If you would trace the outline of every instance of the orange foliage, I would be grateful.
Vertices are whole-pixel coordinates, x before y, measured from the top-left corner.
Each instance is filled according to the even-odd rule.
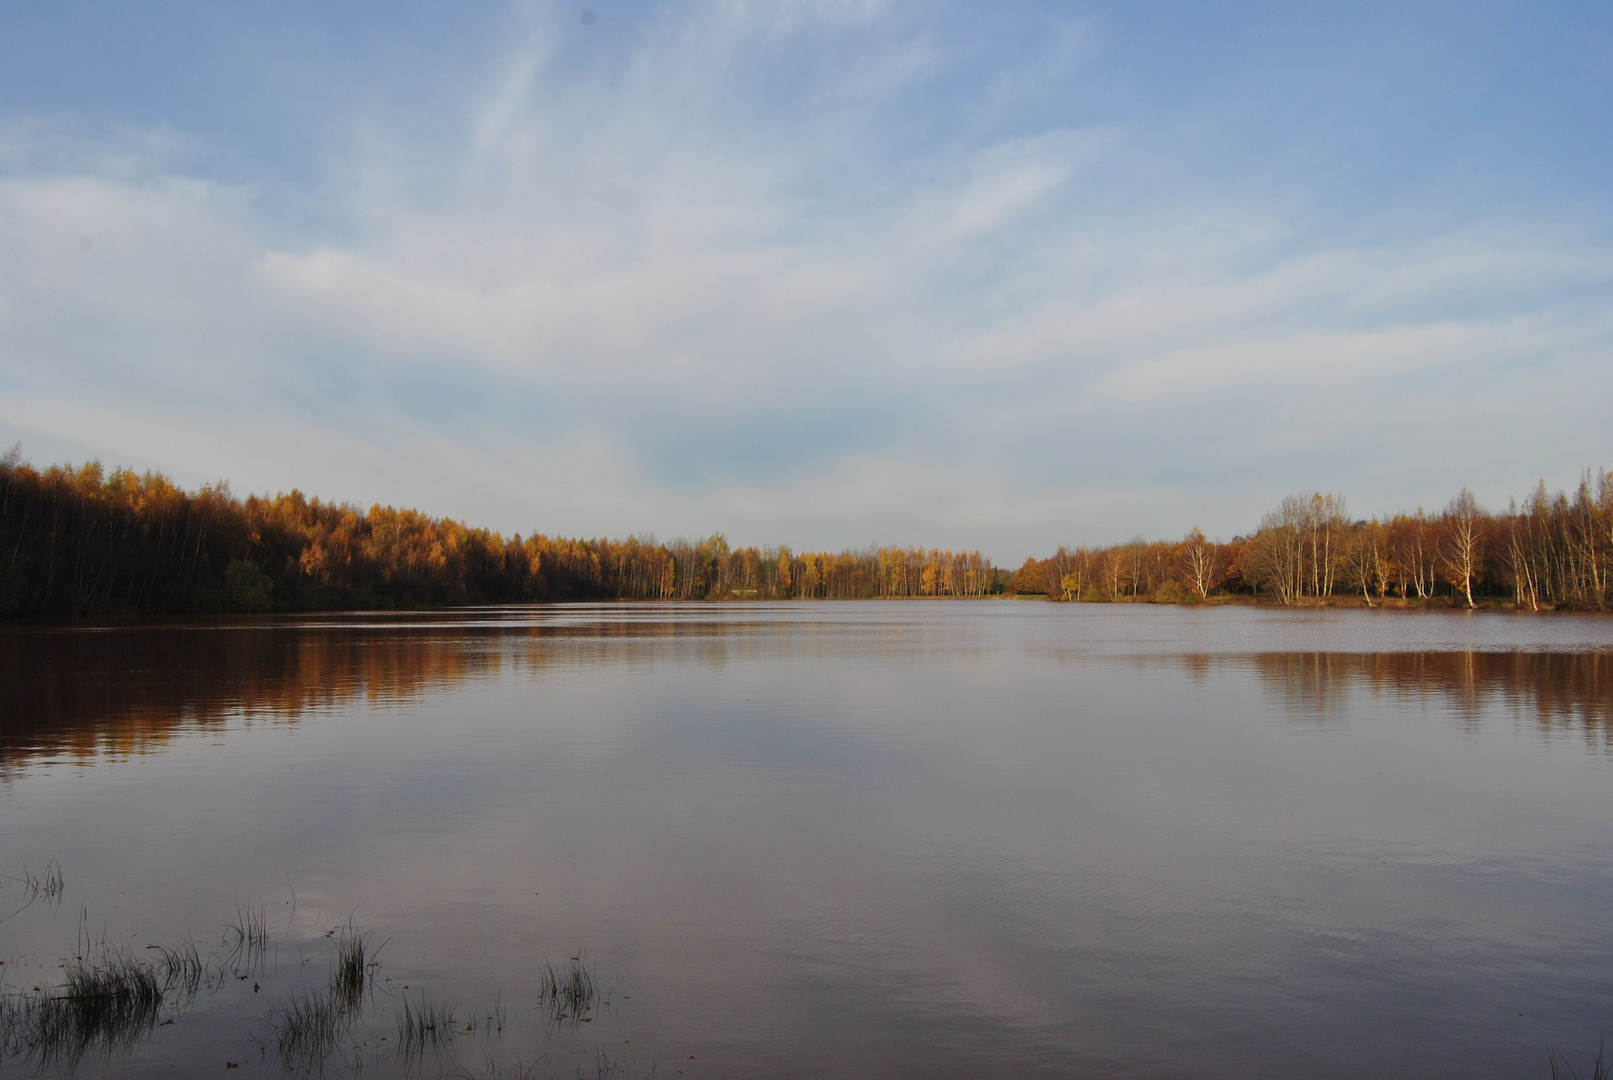
[[[884,549],[793,554],[788,547],[731,549],[721,533],[693,543],[638,538],[578,540],[544,536],[511,537],[407,509],[327,503],[299,492],[235,499],[223,483],[187,493],[160,475],[119,470],[105,476],[100,464],[34,470],[13,453],[0,460],[0,615],[34,617],[123,612],[346,609],[605,599],[832,598],[927,595],[978,596],[992,591],[998,574],[979,553]]]

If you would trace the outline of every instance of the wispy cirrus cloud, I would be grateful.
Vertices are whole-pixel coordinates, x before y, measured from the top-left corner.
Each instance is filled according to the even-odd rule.
[[[1115,103],[1121,48],[1102,16],[997,43],[972,33],[963,12],[890,3],[689,3],[603,9],[594,25],[563,4],[537,4],[501,15],[504,34],[449,72],[427,118],[377,92],[331,107],[311,179],[210,168],[210,150],[176,135],[84,134],[84,123],[12,117],[0,135],[0,431],[40,459],[98,456],[258,490],[298,485],[334,497],[409,503],[505,528],[586,534],[725,530],[734,540],[838,546],[875,540],[978,545],[1005,561],[1058,542],[1246,528],[1270,501],[1297,486],[1346,488],[1362,510],[1439,499],[1459,485],[1520,485],[1607,457],[1596,402],[1613,389],[1607,204],[1475,201],[1410,220],[1439,184],[1386,186],[1373,214],[1344,217],[1299,175],[1247,182],[1259,170],[1294,173],[1292,152],[1222,118],[1226,157],[1210,130],[1184,142],[1181,117],[1204,106]]]

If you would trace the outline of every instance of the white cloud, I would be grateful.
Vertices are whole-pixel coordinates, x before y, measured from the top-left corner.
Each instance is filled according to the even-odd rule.
[[[406,122],[355,113],[355,137],[316,193],[332,226],[285,222],[264,211],[265,191],[188,176],[173,166],[169,141],[113,138],[103,153],[56,152],[43,126],[0,141],[0,444],[20,435],[31,455],[153,464],[192,482],[227,474],[241,491],[297,486],[329,496],[414,504],[513,531],[698,533],[724,528],[733,540],[835,546],[874,540],[981,546],[1006,561],[1059,542],[1243,528],[1292,486],[1350,486],[1359,510],[1418,491],[1435,502],[1485,468],[1505,478],[1611,462],[1592,406],[1612,389],[1609,250],[1546,221],[1469,221],[1456,229],[1388,241],[1314,233],[1292,207],[1258,207],[1206,186],[1175,202],[1152,166],[1146,123],[1045,124],[1031,135],[992,127],[1035,90],[1022,71],[983,80],[992,97],[943,137],[903,153],[903,95],[957,63],[910,12],[877,3],[669,5],[625,53],[590,66],[577,59],[553,10],[534,8],[495,72],[468,77],[458,138],[411,142]],[[1092,44],[1080,29],[1048,49],[1046,80],[1066,80]],[[1520,406],[1568,418],[1551,447],[1506,422]]]

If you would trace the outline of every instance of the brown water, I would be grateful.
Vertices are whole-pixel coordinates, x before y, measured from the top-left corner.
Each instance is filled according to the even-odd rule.
[[[1585,1073],[1613,1016],[1613,620],[1603,618],[1079,606],[1002,601],[747,605],[613,605],[199,622],[154,627],[0,629],[0,979],[9,997],[0,1074],[247,1075],[789,1077],[1546,1077],[1549,1044]],[[207,969],[193,989],[170,983],[156,1010],[45,1039],[25,1007],[60,990],[73,956],[160,959],[148,946],[190,940]],[[367,988],[313,1048],[287,1045],[296,993],[330,1004],[335,945],[347,923],[372,934]],[[541,1000],[538,974],[580,956],[602,992],[582,1013]],[[399,1044],[402,1003],[453,1006],[456,1020],[418,1053]],[[262,906],[268,948],[232,951],[226,926]],[[56,863],[65,887],[56,895],[20,880]]]

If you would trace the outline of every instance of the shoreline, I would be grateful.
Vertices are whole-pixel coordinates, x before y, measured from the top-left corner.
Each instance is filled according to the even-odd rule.
[[[607,598],[602,599],[373,607],[313,607],[247,612],[198,609],[147,613],[108,613],[78,616],[0,617],[0,628],[53,627],[88,629],[174,626],[200,619],[214,625],[223,622],[251,623],[266,619],[333,616],[441,615],[467,611],[584,606],[720,606],[745,604],[894,603],[972,603],[991,600],[1094,607],[1131,606],[1186,608],[1244,607],[1284,611],[1320,610],[1324,609],[1541,616],[1613,616],[1613,610],[1587,607],[1541,605],[1537,611],[1501,598],[1475,598],[1475,607],[1467,608],[1459,598],[1375,598],[1369,605],[1359,596],[1314,597],[1286,604],[1262,596],[1219,595],[1200,600],[1158,599],[1145,596],[1134,597],[1063,599],[1036,593],[1005,593],[979,596],[792,597],[710,597],[681,599]]]

